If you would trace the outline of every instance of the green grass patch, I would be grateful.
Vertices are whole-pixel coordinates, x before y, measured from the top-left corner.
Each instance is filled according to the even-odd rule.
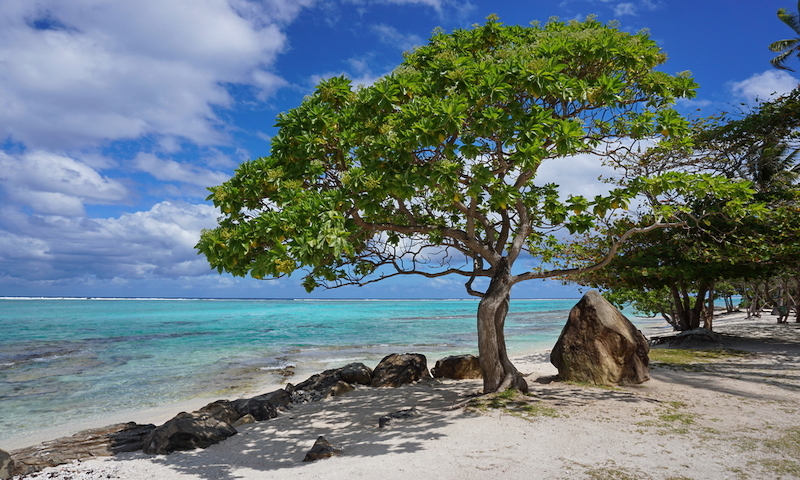
[[[468,403],[467,408],[478,411],[500,410],[506,413],[524,418],[541,417],[559,417],[557,411],[553,408],[548,406],[537,400],[530,394],[524,394],[514,389],[510,389],[503,392],[487,395],[472,400]]]
[[[786,430],[786,434],[775,440],[768,440],[763,443],[770,450],[780,452],[793,458],[800,458],[800,427],[793,427]]]
[[[656,415],[655,419],[638,422],[635,424],[642,427],[650,427],[658,429],[657,431],[659,435],[676,434],[685,434],[689,433],[689,426],[694,425],[698,414],[687,411],[685,402],[667,402]]]
[[[706,363],[713,362],[717,360],[732,358],[743,358],[753,356],[750,352],[732,349],[679,349],[657,348],[649,351],[649,358],[651,362],[672,365],[684,365],[696,363]]]
[[[598,466],[588,467],[585,472],[586,476],[593,480],[649,480],[651,477],[641,470],[617,466],[614,461],[608,461],[604,466]]]

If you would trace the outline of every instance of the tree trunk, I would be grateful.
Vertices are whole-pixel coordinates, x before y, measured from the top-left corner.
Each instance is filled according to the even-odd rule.
[[[674,330],[682,331],[700,328],[700,321],[703,316],[703,312],[705,308],[705,300],[708,287],[704,285],[700,285],[697,297],[693,305],[691,305],[691,296],[683,283],[669,286],[672,295],[676,316],[673,324]],[[711,326],[710,322],[704,325]]]
[[[796,291],[798,300],[794,303],[795,311],[795,322],[800,324],[800,276],[796,276],[794,277],[797,289]]]
[[[713,331],[714,302],[715,292],[715,284],[712,282],[708,290],[708,306],[704,315],[703,320],[704,324],[703,328],[709,331]]]
[[[513,284],[507,260],[503,258],[497,267],[497,271],[491,281],[488,289],[478,305],[478,337],[479,359],[483,375],[484,393],[490,393],[515,388],[522,392],[528,392],[528,384],[508,358],[504,335],[504,325],[509,306],[510,292]]]
[[[700,285],[694,307],[690,311],[691,315],[690,320],[690,329],[700,328],[700,322],[705,306],[705,300],[708,289],[707,285]],[[687,292],[686,295],[686,301],[687,303],[691,300]]]
[[[684,331],[689,329],[688,315],[686,311],[679,291],[677,285],[673,284],[669,286],[672,296],[676,314],[674,317],[675,321],[673,324],[674,329],[678,331]]]

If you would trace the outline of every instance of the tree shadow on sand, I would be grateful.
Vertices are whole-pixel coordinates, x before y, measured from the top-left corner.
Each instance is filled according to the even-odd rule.
[[[448,408],[475,394],[480,388],[480,383],[471,381],[441,381],[432,379],[398,388],[373,388],[365,387],[338,397],[297,406],[274,419],[238,427],[239,433],[208,449],[183,452],[174,452],[170,455],[147,457],[151,461],[182,473],[210,479],[227,479],[242,478],[234,471],[242,468],[260,471],[286,470],[286,475],[310,465],[302,460],[318,436],[323,436],[331,443],[343,449],[345,457],[377,457],[383,455],[415,452],[423,448],[423,441],[439,439],[444,436],[443,429],[458,417],[477,413]],[[379,417],[413,407],[420,413],[409,420],[395,420],[385,428],[378,428]],[[144,454],[138,453],[129,458],[142,458]]]
[[[760,325],[756,328],[749,326],[727,326],[724,334],[719,334],[720,343],[712,345],[691,346],[698,349],[713,348],[724,348],[749,352],[753,355],[743,357],[723,358],[709,363],[693,363],[685,365],[654,364],[651,372],[653,377],[668,382],[740,397],[762,400],[778,399],[780,391],[794,393],[800,391],[800,324]],[[769,386],[778,388],[774,396],[764,386]],[[675,348],[687,348],[682,345]]]

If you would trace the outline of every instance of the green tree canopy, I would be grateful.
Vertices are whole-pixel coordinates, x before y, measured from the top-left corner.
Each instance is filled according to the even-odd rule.
[[[797,131],[800,124],[800,88],[777,99],[761,103],[745,115],[731,119],[726,113],[697,121],[693,126],[692,149],[676,148],[667,144],[650,149],[644,156],[622,157],[617,165],[631,175],[652,175],[673,169],[713,172],[734,180],[749,180],[755,188],[754,205],[747,217],[732,220],[720,214],[678,228],[649,232],[624,245],[616,258],[603,270],[573,277],[574,281],[608,291],[617,302],[633,302],[646,311],[662,313],[678,330],[698,327],[705,296],[720,280],[737,280],[737,284],[748,284],[755,280],[762,282],[775,275],[788,273],[798,277],[800,216],[796,181],[799,173]],[[616,229],[629,229],[627,218]],[[589,248],[604,252],[604,245]]]
[[[485,25],[449,33],[436,31],[428,43],[408,54],[397,69],[368,87],[354,88],[346,77],[326,79],[296,108],[279,116],[270,155],[241,164],[233,178],[214,189],[209,197],[223,213],[217,228],[203,232],[197,247],[215,269],[241,276],[278,277],[302,270],[306,289],[368,283],[397,275],[462,276],[468,293],[481,297],[478,312],[478,344],[486,392],[513,387],[527,390],[527,385],[507,357],[503,328],[512,286],[526,280],[597,268],[608,262],[619,244],[632,234],[666,225],[681,208],[681,198],[698,194],[730,196],[733,209],[748,188],[710,176],[670,172],[660,177],[635,179],[605,196],[561,198],[557,185],[534,182],[541,162],[557,160],[570,169],[570,156],[587,152],[604,158],[634,147],[636,140],[682,143],[688,123],[669,107],[676,98],[693,96],[696,85],[688,74],[669,75],[655,69],[667,58],[646,33],[630,34],[590,18],[583,22],[552,21],[531,27],[505,26],[492,16]],[[574,235],[589,230],[625,207],[642,190],[665,201],[656,205],[655,222],[608,239],[606,256],[597,261],[580,258],[563,268],[553,266]],[[531,260],[534,268],[513,268],[521,256]],[[489,279],[488,287],[474,281],[478,278]]]

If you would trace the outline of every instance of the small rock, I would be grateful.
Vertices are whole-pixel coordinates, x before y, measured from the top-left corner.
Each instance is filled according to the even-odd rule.
[[[295,391],[301,390],[304,391],[316,391],[321,392],[324,394],[328,392],[333,385],[342,380],[341,375],[341,368],[326,370],[318,374],[314,374],[306,380],[295,385]]]
[[[405,353],[407,354],[392,354],[383,358],[373,372],[371,387],[398,387],[402,385],[412,383],[424,378],[431,376],[427,367],[427,360],[425,356],[421,354]]]
[[[0,449],[0,479],[5,480],[11,478],[13,471],[13,460],[10,454]]]
[[[479,358],[473,355],[459,355],[455,356],[449,356],[437,361],[431,373],[434,378],[465,379],[479,379],[483,378]]]
[[[331,387],[327,394],[328,398],[329,397],[339,396],[351,391],[355,390],[354,386],[344,381],[340,381]]]
[[[316,441],[310,451],[306,455],[303,462],[309,462],[340,455],[344,452],[342,449],[331,444],[321,435]]]
[[[242,425],[254,423],[256,422],[256,420],[252,415],[248,414],[243,416],[234,422],[232,425],[234,428],[238,427]]]
[[[362,363],[351,363],[341,368],[340,374],[342,380],[348,383],[353,384],[371,385],[373,371],[371,369]]]
[[[419,411],[415,407],[409,408],[411,409],[402,410],[379,417],[379,428],[384,428],[389,425],[395,420],[402,420],[411,418],[419,415]]]
[[[203,407],[196,412],[199,413],[205,413],[223,422],[231,424],[235,423],[242,415],[236,410],[231,402],[227,400],[218,400]]]
[[[206,413],[190,413],[182,412],[163,425],[158,427],[146,436],[142,442],[144,454],[166,454],[179,450],[191,450],[197,448],[206,448],[236,434],[237,430],[229,423],[221,421]]]

